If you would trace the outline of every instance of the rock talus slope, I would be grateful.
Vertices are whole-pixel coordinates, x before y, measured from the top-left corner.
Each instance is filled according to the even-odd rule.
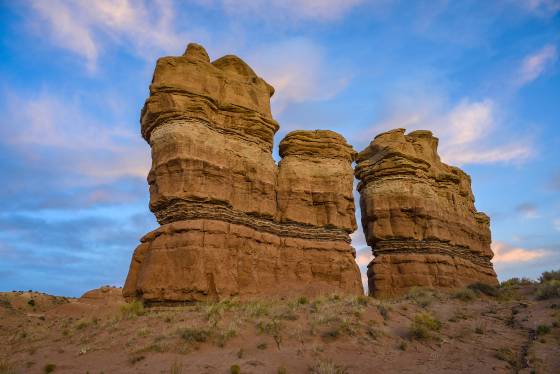
[[[148,176],[151,209],[161,226],[143,237],[133,256],[123,293],[127,299],[137,298],[149,303],[197,301],[235,296],[289,295],[340,292],[358,294],[363,291],[349,236],[356,228],[352,190],[353,172],[351,166],[355,153],[342,136],[330,131],[298,131],[288,134],[280,144],[281,162],[277,166],[272,157],[273,138],[279,127],[271,115],[270,100],[275,90],[238,57],[229,55],[212,62],[201,45],[190,44],[183,56],[159,58],[156,66],[148,99],[141,113],[141,133],[152,149],[152,166]]]
[[[451,288],[464,286],[478,281],[494,285],[498,282],[490,260],[494,256],[490,248],[491,238],[488,216],[475,209],[470,177],[458,168],[442,163],[437,153],[438,140],[428,131],[415,131],[405,135],[405,129],[396,129],[378,135],[365,150],[358,154],[355,173],[360,182],[358,186],[363,227],[367,242],[372,247],[375,258],[368,266],[368,278],[370,294],[385,296],[399,295],[415,285],[438,288]]]

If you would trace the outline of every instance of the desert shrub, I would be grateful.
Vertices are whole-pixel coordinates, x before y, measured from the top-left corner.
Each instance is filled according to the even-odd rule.
[[[240,366],[236,364],[230,367],[230,373],[233,374],[240,374],[241,372]]]
[[[200,328],[189,327],[179,330],[179,334],[184,341],[190,343],[195,342],[199,343],[206,342],[211,335],[211,333],[208,329]]]
[[[129,319],[134,318],[140,316],[144,314],[144,306],[142,302],[138,300],[137,300],[132,301],[132,302],[124,304],[120,307],[120,310],[122,318]]]
[[[500,360],[504,361],[508,363],[513,367],[517,367],[517,362],[516,355],[511,349],[507,348],[501,348],[499,349],[498,349],[495,355],[496,358]]]
[[[277,370],[277,374],[287,374],[287,371],[285,367],[279,367]]]
[[[363,306],[367,306],[369,302],[369,297],[365,295],[360,295],[355,298],[355,302],[359,305]]]
[[[474,291],[493,297],[498,296],[498,289],[495,287],[491,285],[481,282],[475,282],[477,283],[469,284],[468,288]]]
[[[309,368],[309,372],[312,374],[346,374],[347,370],[344,368],[334,364],[332,361],[319,361]]]
[[[530,285],[534,283],[535,282],[528,278],[519,278],[515,277],[500,283],[500,288],[512,288],[521,286]]]
[[[267,321],[259,321],[257,325],[257,329],[260,334],[266,334],[272,336],[275,341],[277,345],[278,349],[280,349],[280,345],[282,340],[281,331],[283,326],[282,326],[281,322],[275,319]]]
[[[554,280],[559,281],[560,281],[560,270],[555,270],[557,271],[549,271],[543,272],[541,276],[539,277],[539,281],[542,283]]]
[[[219,347],[224,347],[227,341],[236,336],[237,334],[237,329],[235,325],[234,324],[230,324],[229,328],[224,329],[220,329],[220,330],[217,334],[216,338],[216,342]]]
[[[432,290],[426,288],[418,287],[412,287],[409,291],[406,297],[407,299],[412,300],[418,305],[424,308],[428,306],[433,302],[434,298],[434,294]]]
[[[378,304],[377,307],[377,309],[378,311],[385,321],[387,321],[389,318],[389,309],[386,305],[382,304]]]
[[[44,366],[43,371],[46,374],[48,374],[54,372],[56,368],[56,365],[51,363]]]
[[[549,280],[539,285],[536,292],[536,297],[541,300],[553,298],[560,297],[560,280]]]
[[[539,325],[536,330],[537,335],[543,335],[548,334],[551,330],[550,326],[546,325]]]
[[[309,302],[308,298],[304,296],[300,296],[297,300],[297,303],[300,305],[304,305],[309,303]]]
[[[407,347],[407,342],[403,340],[402,340],[399,345],[398,348],[402,351],[406,351]]]
[[[453,292],[452,296],[454,299],[458,299],[462,301],[470,301],[474,300],[477,296],[476,292],[469,288],[461,288],[463,289],[459,289],[454,292]]]
[[[416,314],[414,321],[413,321],[411,325],[411,336],[416,339],[420,340],[430,338],[433,332],[440,330],[442,325],[440,321],[429,313],[427,312]]]

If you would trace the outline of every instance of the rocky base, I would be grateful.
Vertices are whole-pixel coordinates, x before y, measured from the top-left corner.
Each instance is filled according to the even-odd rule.
[[[362,285],[356,276],[359,272],[354,257],[354,250],[347,241],[334,239],[328,240],[309,239],[315,236],[313,232],[309,232],[309,238],[300,238],[285,236],[280,232],[274,233],[266,232],[244,225],[209,219],[193,219],[164,225],[145,236],[135,251],[129,274],[123,292],[126,299],[140,299],[148,304],[213,300],[235,297],[246,298],[271,295],[286,297],[302,295],[311,296],[336,292],[358,295],[362,293]]]

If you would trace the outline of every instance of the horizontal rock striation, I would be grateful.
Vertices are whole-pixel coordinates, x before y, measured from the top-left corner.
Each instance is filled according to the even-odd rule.
[[[137,298],[149,303],[186,302],[238,296],[243,297],[270,295],[313,295],[330,292],[361,293],[362,287],[349,236],[356,228],[352,192],[354,151],[339,134],[329,131],[298,131],[288,134],[280,146],[282,160],[277,166],[272,157],[273,137],[279,127],[270,112],[270,97],[275,91],[237,56],[225,56],[211,63],[203,47],[190,43],[184,56],[158,59],[147,102],[141,114],[141,133],[152,148],[152,166],[148,176],[150,191],[150,208],[162,226],[144,237],[134,254],[123,294],[128,299]]]
[[[372,247],[375,258],[368,266],[369,293],[384,296],[399,295],[415,285],[438,288],[453,288],[467,285],[477,281],[495,285],[497,281],[491,262],[493,254],[490,248],[491,238],[488,216],[475,210],[470,177],[460,169],[442,163],[437,153],[438,140],[428,131],[415,131],[405,135],[405,129],[396,129],[378,135],[365,150],[358,154],[355,173],[360,182],[358,186],[362,216],[362,223],[367,242]]]

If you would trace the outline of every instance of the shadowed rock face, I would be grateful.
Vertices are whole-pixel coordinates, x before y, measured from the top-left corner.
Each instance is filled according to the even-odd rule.
[[[287,135],[280,145],[281,161],[278,167],[272,157],[273,138],[279,127],[270,114],[270,98],[275,91],[237,56],[225,56],[211,63],[206,52],[201,46],[190,44],[183,56],[158,59],[148,99],[141,114],[141,133],[152,148],[152,166],[148,176],[150,188],[150,208],[162,226],[144,236],[134,253],[123,294],[127,299],[138,298],[150,303],[195,301],[235,296],[290,295],[313,295],[330,292],[361,293],[362,287],[349,236],[356,228],[352,192],[354,151],[341,136],[331,131],[296,131]]]
[[[460,169],[442,163],[437,153],[438,140],[428,131],[415,131],[405,135],[405,129],[396,129],[377,136],[366,149],[358,154],[355,173],[360,182],[358,186],[363,227],[367,242],[372,247],[375,258],[368,266],[369,289],[371,294],[386,296],[401,294],[414,286],[422,286],[438,288],[451,288],[464,286],[478,281],[494,285],[498,283],[490,260],[493,256],[490,246],[491,240],[488,216],[475,209],[470,177]]]

